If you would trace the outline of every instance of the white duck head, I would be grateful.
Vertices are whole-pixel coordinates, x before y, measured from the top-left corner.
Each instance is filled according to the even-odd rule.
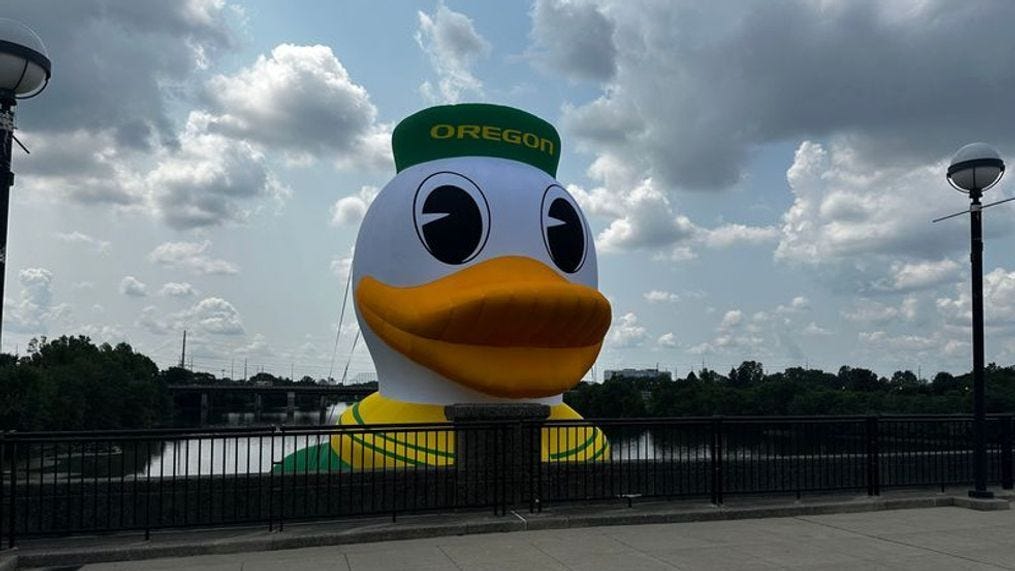
[[[522,400],[554,404],[583,377],[598,355],[611,319],[609,302],[597,290],[597,264],[592,235],[577,202],[555,178],[561,143],[553,127],[535,116],[513,108],[482,104],[463,104],[430,108],[412,115],[397,126],[392,137],[398,175],[382,189],[366,213],[356,243],[352,271],[357,317],[377,370],[381,394],[402,401],[436,404]]]

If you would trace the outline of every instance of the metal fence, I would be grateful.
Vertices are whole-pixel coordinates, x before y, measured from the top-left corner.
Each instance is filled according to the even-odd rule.
[[[886,487],[944,487],[972,483],[972,419],[968,416],[885,416],[877,417],[730,417],[440,424],[245,428],[90,432],[0,433],[0,549],[11,548],[22,537],[137,530],[147,535],[156,529],[255,524],[278,530],[290,521],[467,509],[540,510],[549,505],[594,500],[632,501],[638,498],[702,498],[718,504],[734,494],[800,494],[851,490],[876,496]],[[988,417],[989,482],[1012,488],[1012,416]]]

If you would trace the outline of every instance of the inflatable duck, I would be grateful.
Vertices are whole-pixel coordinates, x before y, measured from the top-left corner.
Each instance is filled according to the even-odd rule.
[[[394,130],[392,142],[397,174],[379,193],[366,214],[357,239],[351,271],[356,314],[377,371],[379,390],[343,412],[338,423],[344,426],[446,422],[445,405],[460,403],[532,402],[550,405],[550,420],[581,418],[562,399],[562,394],[577,384],[595,361],[611,321],[610,303],[597,289],[597,264],[592,235],[577,202],[555,178],[560,152],[560,139],[552,125],[522,110],[487,104],[461,104],[428,108],[403,120]],[[408,465],[446,465],[454,463],[454,436],[451,431],[354,433],[333,436],[329,450],[343,466],[355,468]],[[578,429],[542,429],[542,457],[558,461],[598,459],[608,453],[608,444],[600,430],[591,427]]]

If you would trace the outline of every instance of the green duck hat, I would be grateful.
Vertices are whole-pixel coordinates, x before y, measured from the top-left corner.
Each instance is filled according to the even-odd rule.
[[[397,172],[424,162],[451,157],[482,156],[498,157],[522,162],[538,168],[555,177],[560,157],[560,138],[555,128],[547,122],[525,111],[500,105],[470,103],[432,107],[418,112],[406,118],[397,125],[392,136],[392,146]]]

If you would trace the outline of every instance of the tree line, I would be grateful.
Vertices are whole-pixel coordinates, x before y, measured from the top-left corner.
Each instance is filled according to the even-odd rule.
[[[602,383],[581,383],[563,399],[586,418],[736,415],[792,415],[925,414],[968,413],[971,409],[971,373],[955,376],[942,371],[929,380],[919,378],[911,371],[898,371],[885,378],[863,368],[842,366],[836,374],[816,369],[790,368],[782,372],[766,373],[761,363],[747,360],[724,376],[706,368],[680,379],[615,377]],[[0,430],[93,430],[168,426],[173,416],[173,404],[168,389],[170,385],[240,383],[177,367],[160,369],[154,362],[125,343],[96,345],[84,336],[54,338],[32,340],[25,356],[0,355]],[[992,363],[985,369],[988,412],[1015,412],[1015,366],[1002,367]],[[244,382],[251,384],[285,385],[293,380],[259,373]],[[308,384],[318,382],[309,376],[295,382]]]
[[[179,367],[160,368],[148,357],[136,351],[127,343],[95,345],[87,336],[63,336],[55,339],[32,339],[24,356],[0,355],[0,430],[27,431],[133,429],[171,426],[174,415],[174,403],[167,387],[174,385],[215,385],[224,384],[281,385],[293,384],[293,380],[261,372],[243,381],[237,381]],[[226,395],[215,405],[228,408],[248,405],[242,395]],[[317,380],[305,375],[296,384],[316,384]]]
[[[746,361],[725,375],[706,368],[674,380],[662,375],[654,378],[614,377],[600,384],[584,382],[564,396],[564,400],[584,416],[590,418],[740,415],[861,415],[892,414],[947,414],[971,412],[971,372],[957,376],[941,371],[930,380],[918,378],[912,371],[896,371],[889,377],[880,376],[868,369],[844,366],[836,373],[797,367],[767,375],[760,362]],[[1002,367],[992,363],[985,370],[987,412],[998,413],[1015,411],[1015,366]]]

